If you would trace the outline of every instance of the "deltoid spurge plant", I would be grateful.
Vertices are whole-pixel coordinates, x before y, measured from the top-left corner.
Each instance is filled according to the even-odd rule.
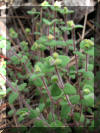
[[[23,41],[18,38],[20,38],[18,34],[13,28],[9,29],[10,36],[16,43],[20,41],[20,48],[18,52],[11,56],[7,64],[15,66],[14,71],[10,68],[7,69],[9,73],[6,80],[8,88],[7,87],[8,101],[11,109],[8,113],[11,118],[14,115],[17,122],[16,125],[19,126],[24,126],[25,121],[33,119],[32,126],[37,127],[68,127],[69,132],[71,131],[71,127],[89,127],[89,128],[93,127],[94,121],[93,115],[94,99],[94,88],[93,81],[94,83],[93,66],[93,48],[94,44],[92,39],[85,39],[80,43],[80,50],[77,46],[76,35],[75,30],[83,28],[83,26],[74,24],[73,20],[67,20],[67,15],[74,12],[65,7],[61,7],[60,3],[56,1],[53,7],[46,1],[41,4],[40,10],[34,8],[26,13],[29,15],[32,15],[32,21],[40,21],[36,24],[36,28],[32,27],[33,34],[31,28],[26,27],[25,31],[26,35],[26,39]],[[64,15],[64,19],[60,20],[56,13],[60,13],[63,17]],[[14,107],[16,102],[20,104],[16,107]],[[35,36],[32,38],[30,37],[30,33]],[[11,44],[8,44],[9,48],[11,48]],[[75,57],[73,63],[72,62],[73,57]],[[71,56],[67,56],[69,52]],[[46,54],[45,52],[46,51],[50,54]],[[34,96],[36,98],[34,101]],[[31,45],[29,42],[30,39]],[[38,29],[38,31],[35,30]],[[43,31],[46,30],[46,32]]]

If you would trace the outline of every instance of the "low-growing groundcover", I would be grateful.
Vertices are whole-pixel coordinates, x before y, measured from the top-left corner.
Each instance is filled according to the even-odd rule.
[[[9,28],[9,40],[7,40],[7,49],[8,55],[11,51],[12,47],[17,46],[19,47],[13,50],[13,55],[10,56],[7,61],[7,74],[6,78],[7,88],[7,96],[9,107],[7,110],[7,115],[11,122],[12,123],[8,122],[8,126],[13,127],[24,127],[23,133],[25,131],[27,126],[30,127],[67,127],[67,131],[70,132],[73,130],[76,131],[82,130],[75,127],[86,127],[91,131],[94,126],[94,76],[93,72],[94,66],[94,44],[93,37],[84,39],[80,41],[77,41],[76,36],[77,38],[76,31],[82,31],[83,27],[82,25],[76,24],[71,20],[67,20],[67,16],[75,12],[70,10],[66,7],[61,7],[60,2],[55,2],[53,7],[46,1],[41,4],[41,7],[34,7],[25,13],[31,18],[31,21],[28,21],[29,24],[22,23],[18,17],[16,23],[14,19],[14,23],[18,24],[17,26]],[[63,16],[61,20],[58,14]],[[21,29],[21,35],[19,31],[20,31],[19,26]],[[59,129],[57,132],[61,132]],[[62,131],[66,133],[66,130]]]

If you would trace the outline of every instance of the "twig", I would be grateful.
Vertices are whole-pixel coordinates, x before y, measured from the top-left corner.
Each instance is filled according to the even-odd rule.
[[[74,26],[72,32],[73,44],[74,52],[76,52],[76,48],[75,39],[75,30]],[[78,64],[77,55],[75,53],[75,61],[77,76],[78,74]]]
[[[87,19],[88,13],[88,8],[87,6],[85,17],[84,22],[84,26],[82,34],[82,41],[84,39],[86,26]]]

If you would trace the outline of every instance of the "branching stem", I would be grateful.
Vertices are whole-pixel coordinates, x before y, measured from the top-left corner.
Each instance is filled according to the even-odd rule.
[[[64,91],[64,84],[59,72],[57,66],[55,66],[55,70],[58,77],[59,81],[61,85],[61,88],[63,89],[63,93]],[[66,98],[67,101],[70,107],[71,106],[72,107],[73,106],[69,98],[69,96],[64,93]]]

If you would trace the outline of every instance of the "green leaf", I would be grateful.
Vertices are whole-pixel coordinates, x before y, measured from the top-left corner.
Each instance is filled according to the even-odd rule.
[[[51,20],[53,21],[48,21],[48,19],[43,18],[43,22],[46,24],[50,26],[51,25],[55,23],[56,22],[58,22],[58,20],[56,19]]]
[[[64,90],[65,94],[72,95],[76,94],[77,93],[76,88],[69,83],[68,83],[66,84],[65,85]]]
[[[81,57],[83,56],[82,52],[78,51],[74,51],[73,53]]]
[[[45,75],[42,73],[35,73],[31,75],[30,78],[32,80],[36,79]]]
[[[61,40],[57,41],[58,40],[52,40],[50,41],[45,45],[53,47],[58,46],[66,46],[66,42]]]
[[[39,105],[39,109],[41,113],[44,109],[45,105],[44,103],[40,103]]]
[[[17,56],[13,55],[15,56],[13,56],[10,58],[13,63],[13,64],[18,65],[16,64],[20,64],[20,62]]]
[[[92,93],[89,94],[84,96],[84,99],[82,101],[83,105],[90,107],[94,107],[94,94]]]
[[[34,85],[36,85],[38,87],[42,87],[43,85],[42,80],[39,78],[33,81]]]
[[[36,9],[37,8],[31,8],[33,9],[26,12],[30,15],[39,15],[40,13],[41,12],[37,12]]]
[[[88,71],[93,71],[94,67],[94,64],[89,64],[88,67]]]
[[[94,75],[93,72],[89,71],[88,72],[84,72],[83,75],[84,78],[89,80],[90,78],[90,80],[94,79]]]
[[[77,121],[81,120],[80,119],[80,113],[76,112],[74,114],[74,119]]]
[[[85,119],[85,118],[84,114],[81,114],[80,118],[80,122],[83,123]]]
[[[51,56],[47,57],[42,61],[44,61],[43,65],[42,70],[43,73],[47,73],[48,75],[48,72],[53,72],[54,70],[54,66],[51,66],[49,61],[51,57]]]
[[[34,122],[34,127],[44,127],[44,123],[43,120],[39,120]]]
[[[8,102],[9,100],[9,104],[13,104],[18,97],[20,95],[16,92],[17,93],[13,92],[9,95]]]
[[[51,23],[51,22],[44,18],[43,17],[43,21],[46,25],[50,25]]]
[[[53,88],[51,90],[51,94],[56,101],[58,99],[61,98],[62,94],[63,94],[61,90],[58,86],[57,84],[54,84],[50,87]]]
[[[70,40],[70,39],[66,41],[66,44],[67,46],[73,44],[73,40]]]
[[[19,109],[16,113],[16,115],[20,115],[18,116],[23,115],[23,116],[27,115],[27,114],[29,110],[26,108],[23,108]]]
[[[52,114],[51,111],[48,115],[48,121],[50,124],[53,120]],[[54,113],[54,119],[57,120],[57,117]]]
[[[72,10],[66,9],[64,9],[68,7],[66,7],[63,9],[59,10],[60,13],[64,15],[66,14],[66,15],[74,13],[74,11]]]
[[[93,56],[94,56],[94,47],[92,47],[92,48],[85,51],[88,55]]]
[[[83,26],[81,25],[75,25],[75,29],[79,28],[83,28]]]
[[[10,28],[9,33],[10,31],[10,36],[15,39],[16,38],[18,38],[18,33],[12,28]]]
[[[53,127],[62,127],[63,125],[63,123],[61,121],[57,120],[56,121],[51,123],[50,126]]]
[[[23,42],[20,42],[21,47],[23,50],[23,51],[27,52],[29,50],[28,45],[29,44],[25,41],[21,41]]]
[[[61,117],[63,120],[68,118],[68,117],[69,112],[70,114],[71,108],[69,105],[65,104],[61,106]]]
[[[29,116],[31,119],[34,118],[38,117],[40,114],[40,112],[38,108],[30,110],[30,115]]]
[[[8,113],[9,116],[13,116],[14,112],[14,110],[10,110]]]
[[[28,61],[28,58],[25,54],[23,57],[22,55],[21,63],[24,63]]]
[[[26,88],[27,84],[28,83],[21,83],[23,84],[19,85],[18,86],[19,91],[22,91]]]
[[[59,59],[63,60],[62,61],[62,62],[60,66],[63,67],[67,67],[65,66],[69,63],[70,59],[68,56],[60,55],[59,54]]]
[[[22,122],[25,118],[24,116],[19,116],[18,118],[18,122]]]
[[[70,100],[72,104],[79,104],[80,100],[80,96],[78,95],[73,95],[75,96],[70,96]]]
[[[7,88],[6,94],[7,92],[7,94],[12,91],[12,88]]]
[[[83,90],[88,89],[91,91],[89,92],[93,92],[94,90],[93,86],[89,85],[90,84],[86,84],[83,86]]]
[[[85,119],[84,115],[77,112],[75,112],[74,114],[74,118],[77,122],[81,121],[79,122],[83,123]]]
[[[61,30],[63,30],[65,32],[67,29],[67,27],[65,26],[61,26]]]

